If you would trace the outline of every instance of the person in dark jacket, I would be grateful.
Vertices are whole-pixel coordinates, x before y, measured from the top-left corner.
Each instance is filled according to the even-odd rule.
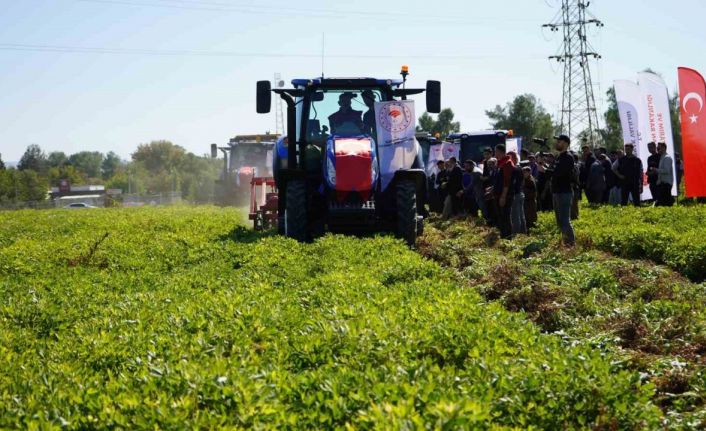
[[[600,154],[597,161],[590,166],[587,182],[587,187],[586,192],[589,203],[596,204],[602,203],[607,185],[605,169],[603,162],[606,158],[605,154]]]
[[[657,146],[655,142],[649,142],[647,145],[648,151],[650,154],[647,159],[647,173],[646,171],[648,185],[652,198],[655,202],[658,198],[659,193],[657,189],[658,176],[656,171],[659,166],[660,159],[660,155],[657,151]]]
[[[497,226],[498,222],[498,209],[496,203],[494,191],[494,183],[497,172],[497,159],[493,158],[489,158],[485,163],[483,172],[488,172],[483,174],[482,178],[484,182],[484,199],[487,212],[487,222],[489,226]]]
[[[522,234],[527,234],[527,230],[524,206],[525,197],[524,192],[524,177],[517,154],[513,151],[507,153],[511,158],[514,165],[514,169],[512,177],[512,183],[510,193],[513,193],[513,201],[511,210],[512,232],[513,235]]]
[[[582,187],[579,180],[580,172],[580,160],[578,154],[570,150],[569,153],[574,159],[574,164],[575,176],[577,179],[572,185],[573,187],[573,197],[571,209],[571,220],[577,220],[579,217],[579,203],[581,199],[582,191]]]
[[[446,195],[445,186],[443,187],[441,186],[447,183],[448,177],[445,167],[445,163],[442,159],[437,162],[437,171],[434,176],[434,198],[432,202],[434,207],[433,211],[441,214],[443,211],[443,206]]]
[[[515,168],[513,161],[506,153],[506,147],[502,144],[495,146],[495,155],[498,161],[498,167],[493,187],[498,211],[498,227],[501,233],[501,237],[507,239],[512,237],[512,232],[511,211],[514,194],[512,191],[512,179]]]
[[[463,213],[468,216],[477,217],[478,210],[478,206],[476,202],[473,187],[473,178],[475,165],[474,161],[469,159],[463,162],[463,178],[462,182],[463,186],[462,195],[462,201]]]
[[[539,167],[538,186],[538,195],[540,211],[553,211],[553,201],[551,189],[551,178],[555,159],[553,154],[546,152],[543,165]]]
[[[644,173],[641,160],[634,154],[634,145],[628,142],[625,146],[625,156],[618,159],[617,168],[614,172],[621,181],[621,205],[627,205],[630,197],[635,206],[640,206],[641,196],[643,185],[643,177]]]
[[[448,160],[450,167],[448,174],[448,179],[447,190],[448,194],[451,198],[452,210],[452,214],[455,216],[460,214],[462,209],[463,179],[463,172],[455,157],[452,157]]]
[[[554,210],[557,223],[562,233],[562,238],[565,245],[572,246],[575,244],[575,236],[571,220],[571,210],[573,199],[574,184],[578,182],[576,169],[574,159],[568,151],[570,144],[570,138],[566,135],[561,135],[556,138],[556,149],[560,152],[553,166],[551,182]]]
[[[583,145],[582,150],[581,161],[579,165],[579,177],[580,189],[588,195],[588,180],[590,173],[590,169],[593,164],[596,160],[596,158],[591,150],[589,145]],[[579,192],[579,196],[574,198],[580,200],[582,195]]]
[[[608,155],[607,149],[603,148],[599,148],[599,160],[603,167],[606,184],[606,188],[603,195],[601,203],[609,203],[610,193],[611,189],[615,186],[616,179],[612,169],[612,161]]]
[[[523,189],[525,197],[524,207],[526,226],[528,230],[534,227],[537,221],[537,187],[536,182],[532,174],[531,167],[526,166],[522,168],[524,178]]]

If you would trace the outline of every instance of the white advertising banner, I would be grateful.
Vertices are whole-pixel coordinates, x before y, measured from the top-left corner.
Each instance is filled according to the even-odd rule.
[[[431,145],[429,148],[429,155],[426,168],[427,175],[431,175],[437,173],[437,169],[436,166],[438,161],[444,161],[443,155],[443,151],[442,145]]]
[[[640,124],[643,141],[640,146],[640,157],[643,161],[643,167],[647,170],[647,165],[646,161],[649,154],[647,150],[647,143],[652,142],[658,143],[662,142],[666,143],[667,149],[667,153],[674,161],[674,145],[669,104],[669,98],[668,89],[663,79],[655,73],[643,72],[638,74],[638,83],[642,98],[644,114],[644,120],[641,120]],[[672,195],[677,197],[677,189],[675,177],[673,180]]]
[[[521,147],[520,141],[521,142],[519,138],[507,138],[505,144],[507,153],[508,152],[515,152],[519,157],[520,153]]]
[[[443,142],[441,146],[442,146],[442,152],[444,160],[448,160],[453,157],[459,162],[460,147],[460,143]]]
[[[645,106],[642,100],[642,95],[640,87],[634,82],[626,80],[615,80],[614,84],[616,99],[618,107],[624,144],[633,144],[636,156],[640,158],[645,169],[647,165],[647,158],[649,154],[647,150],[647,142],[644,142],[642,131],[644,119]],[[643,187],[642,200],[648,200],[652,198],[649,187]]]
[[[446,161],[453,157],[458,161],[463,162],[459,160],[460,154],[460,143],[443,142],[443,143],[430,146],[428,159],[426,169],[428,175],[434,174],[438,171],[436,166],[439,161]]]
[[[397,170],[411,167],[420,149],[415,139],[415,132],[416,120],[413,100],[402,100],[400,101],[375,102],[375,112],[377,127],[377,137],[378,155],[380,162],[380,171],[383,190],[387,187]]]

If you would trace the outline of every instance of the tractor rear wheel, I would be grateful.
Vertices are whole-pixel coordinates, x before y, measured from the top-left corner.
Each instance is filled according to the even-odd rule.
[[[417,235],[417,213],[416,190],[416,182],[403,180],[397,183],[396,188],[397,218],[397,236],[405,240],[406,243],[411,246],[415,244]]]
[[[286,193],[285,226],[285,235],[298,241],[302,242],[307,240],[307,214],[306,191],[306,185],[304,181],[300,180],[290,180],[286,186]]]

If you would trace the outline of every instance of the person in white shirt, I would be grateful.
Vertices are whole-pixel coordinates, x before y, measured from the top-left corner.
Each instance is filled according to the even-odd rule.
[[[672,206],[674,202],[671,191],[674,181],[674,163],[672,158],[667,153],[667,148],[666,143],[660,142],[657,147],[660,158],[658,167],[653,169],[657,176],[657,187],[656,206]]]

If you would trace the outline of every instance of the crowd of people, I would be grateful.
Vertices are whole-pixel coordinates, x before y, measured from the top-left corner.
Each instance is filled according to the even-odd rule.
[[[430,211],[440,213],[444,219],[460,216],[482,217],[488,225],[498,227],[503,238],[526,233],[536,224],[538,211],[553,211],[565,244],[571,246],[576,241],[571,221],[579,217],[579,202],[584,194],[590,204],[640,205],[644,187],[649,186],[654,206],[670,206],[674,204],[672,193],[674,178],[679,185],[683,171],[680,160],[675,161],[668,153],[666,143],[648,143],[650,155],[645,169],[632,144],[626,144],[623,150],[609,152],[604,148],[598,148],[594,153],[589,145],[583,146],[580,154],[570,150],[570,138],[565,135],[555,137],[555,152],[540,152],[532,154],[524,150],[518,155],[501,144],[483,151],[483,163],[477,164],[472,160],[465,160],[461,166],[454,157],[438,162],[436,171],[430,178]]]

